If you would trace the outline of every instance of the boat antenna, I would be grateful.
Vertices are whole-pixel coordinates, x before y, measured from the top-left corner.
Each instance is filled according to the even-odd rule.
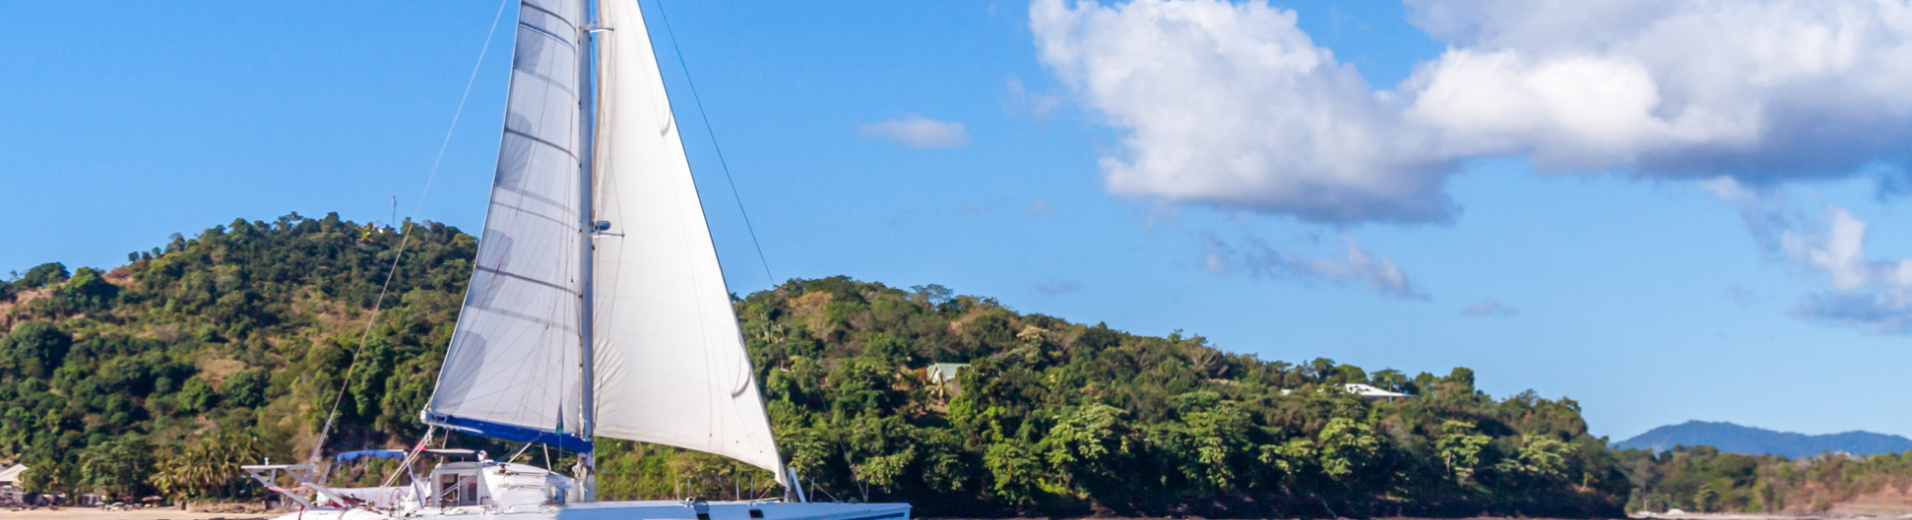
[[[368,317],[358,345],[337,392],[326,421],[320,431],[309,458],[313,464],[319,463],[327,439],[339,415],[339,408],[348,388],[354,371],[382,308],[382,304],[397,273],[400,261],[409,243],[409,234],[415,226],[411,223],[417,218],[443,160],[451,138],[457,127],[476,79],[505,8],[512,0],[504,0],[495,15],[480,52],[427,177],[425,185],[410,217],[401,225],[400,242],[371,313]]]
[[[659,15],[663,22],[673,50],[679,62],[710,141],[719,161],[731,192],[751,238],[755,250],[769,282],[773,287],[778,284],[771,270],[741,198],[709,119],[698,94],[690,71],[684,58],[681,47],[676,40],[666,12],[663,0],[657,0]]]

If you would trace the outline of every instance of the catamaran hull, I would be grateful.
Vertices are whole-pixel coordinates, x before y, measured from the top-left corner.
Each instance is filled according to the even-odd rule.
[[[448,520],[769,520],[909,520],[911,507],[907,504],[895,503],[856,504],[828,503],[733,502],[634,501],[630,502],[600,502],[541,508],[535,511],[505,512],[458,508],[448,509],[426,508],[408,512],[388,513],[364,509],[319,509],[290,513],[274,520],[389,520],[403,518],[428,518]]]
[[[704,508],[706,512],[700,515],[696,504],[678,501],[652,501],[648,502],[604,502],[570,505],[559,510],[558,518],[569,520],[631,520],[635,519],[708,520],[908,520],[911,509],[909,505],[900,503],[850,504],[833,503],[731,502],[707,503]]]

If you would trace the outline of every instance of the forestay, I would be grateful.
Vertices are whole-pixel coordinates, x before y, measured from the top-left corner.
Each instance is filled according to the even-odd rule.
[[[579,261],[582,244],[579,77],[583,0],[524,0],[520,7],[503,135],[495,177],[469,289],[434,394],[424,413],[426,422],[490,437],[521,441],[536,441],[588,452],[589,443],[575,435],[583,410],[579,321],[582,284]]]
[[[664,444],[726,456],[773,471],[782,483],[781,463],[708,229],[641,12],[636,1],[602,2],[598,17],[609,30],[598,33],[601,95],[596,152],[593,205],[598,218],[611,226],[595,239],[595,366],[597,413],[594,432],[598,436]]]

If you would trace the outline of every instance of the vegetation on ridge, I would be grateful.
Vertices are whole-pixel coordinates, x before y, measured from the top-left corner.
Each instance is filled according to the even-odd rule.
[[[1748,455],[1724,452],[1710,446],[1680,447],[1658,453],[1628,449],[1619,452],[1635,486],[1628,504],[1628,511],[1681,509],[1694,512],[1818,514],[1837,511],[1836,507],[1865,499],[1868,494],[1881,494],[1888,501],[1902,504],[1905,491],[1912,486],[1912,452],[1863,456],[1831,453],[1795,458],[1773,455]],[[1861,507],[1847,513],[1868,516],[1888,512]]]
[[[1364,370],[1323,359],[1293,364],[1220,351],[1199,336],[1149,337],[1013,310],[987,298],[960,296],[938,286],[901,289],[842,278],[798,280],[738,300],[738,312],[782,451],[818,499],[912,502],[920,515],[1200,514],[1205,516],[1452,515],[1494,514],[1614,516],[1631,497],[1638,506],[1692,500],[1681,476],[1702,474],[1692,454],[1615,452],[1589,433],[1576,402],[1526,393],[1498,400],[1474,388],[1474,373],[1461,367],[1443,376]],[[423,432],[415,417],[429,395],[475,254],[475,239],[445,225],[415,227],[380,315],[368,334],[363,324],[392,264],[400,238],[390,228],[294,214],[269,222],[242,220],[130,256],[128,265],[110,271],[45,264],[0,284],[0,456],[27,463],[31,489],[197,499],[254,496],[261,491],[240,481],[236,465],[262,459],[301,460],[343,386],[339,425],[328,444],[337,449],[410,446]],[[770,474],[706,454],[606,440],[598,452],[605,498],[710,497],[774,494]],[[342,483],[371,485],[391,466],[378,461],[335,476]],[[1368,401],[1343,390],[1355,382],[1413,395],[1405,400]],[[953,381],[940,381],[925,369],[933,363],[969,363]],[[451,443],[503,453],[517,447],[456,435]]]

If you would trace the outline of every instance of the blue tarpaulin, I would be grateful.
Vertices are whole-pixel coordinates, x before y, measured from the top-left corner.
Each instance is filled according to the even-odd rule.
[[[406,452],[399,450],[360,450],[356,451],[344,452],[337,455],[336,460],[339,462],[351,461],[362,457],[377,457],[389,459],[401,459],[405,457]]]

